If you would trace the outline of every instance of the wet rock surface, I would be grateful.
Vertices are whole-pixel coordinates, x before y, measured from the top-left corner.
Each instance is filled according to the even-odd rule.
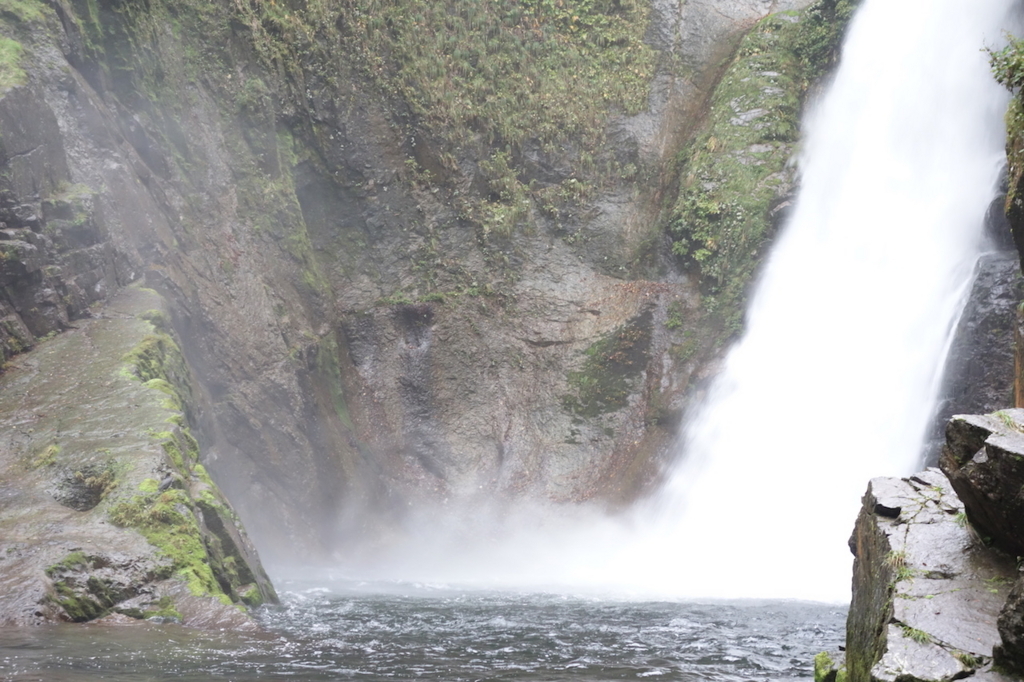
[[[930,469],[905,479],[881,478],[870,481],[850,544],[855,557],[852,602],[848,619],[846,663],[850,681],[950,680],[971,675],[992,676],[993,649],[1001,642],[997,621],[1016,575],[1015,557],[985,544],[967,521],[964,508],[945,475],[937,469]]]
[[[0,167],[7,169],[0,179],[0,363],[33,346],[37,338],[68,329],[72,320],[88,315],[88,306],[104,299],[134,278],[108,238],[95,193],[87,187],[72,184],[60,126],[52,110],[32,88],[20,87],[0,97]]]
[[[1020,557],[1024,552],[1024,497],[1021,492],[1024,488],[1024,409],[1007,409],[989,415],[963,415],[952,418],[947,429],[947,444],[941,464],[965,505],[967,517],[985,539],[1013,556]],[[1002,641],[996,650],[996,662],[1009,669],[1024,673],[1024,578],[1017,574],[1010,594],[999,614],[998,627]]]
[[[1014,403],[1015,349],[1015,334],[1021,288],[1019,257],[1015,251],[1002,251],[982,255],[977,265],[977,276],[957,328],[949,354],[933,428],[925,449],[925,459],[928,464],[937,464],[945,440],[945,427],[954,414],[985,414]]]
[[[947,430],[947,444],[940,464],[966,508],[967,516],[982,536],[1014,556],[1024,556],[1024,498],[1020,495],[1024,483],[1024,434],[1020,430],[1024,421],[1024,409],[1001,410],[990,415],[959,415],[950,420]]]
[[[275,596],[253,550],[231,509],[189,451],[182,406],[165,380],[144,379],[146,363],[139,350],[151,348],[160,333],[148,319],[159,319],[160,297],[150,290],[128,287],[91,319],[19,356],[0,378],[0,625],[36,624],[56,620],[86,621],[118,612],[135,619],[156,618],[194,625],[249,626],[249,617],[234,602],[258,603]],[[177,480],[177,488],[159,488],[163,479]]]

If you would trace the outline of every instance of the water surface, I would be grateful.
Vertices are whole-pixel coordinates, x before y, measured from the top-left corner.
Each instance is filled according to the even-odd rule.
[[[101,680],[152,682],[167,680],[449,680],[705,680],[723,682],[811,679],[813,655],[824,649],[835,649],[844,637],[845,608],[804,602],[735,602],[699,603],[611,601],[549,594],[470,592],[404,585],[391,589],[367,585],[328,588],[285,584],[282,607],[261,609],[260,619],[266,630],[257,633],[203,632],[172,625],[131,627],[95,625],[0,629],[0,678],[11,682]]]

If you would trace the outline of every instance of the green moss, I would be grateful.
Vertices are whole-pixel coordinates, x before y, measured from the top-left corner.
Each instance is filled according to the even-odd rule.
[[[58,444],[54,443],[49,445],[34,456],[31,462],[32,468],[37,468],[53,466],[56,462],[57,457],[63,448]]]
[[[159,483],[156,479],[150,478],[146,478],[139,484],[139,490],[148,494],[155,494],[159,489]]]
[[[666,318],[664,325],[668,330],[674,330],[682,327],[684,323],[683,316],[683,306],[681,301],[673,301],[668,307]]]
[[[105,615],[113,605],[123,598],[122,593],[111,582],[96,575],[88,575],[88,571],[98,567],[96,559],[77,550],[68,554],[59,562],[48,567],[44,572],[53,582],[53,592],[50,599],[64,611],[68,619],[74,622],[85,622]]]
[[[142,383],[155,379],[168,379],[166,374],[168,357],[171,353],[180,353],[172,338],[164,333],[148,335],[122,359],[132,367],[135,375]]]
[[[185,446],[185,453],[189,456],[189,461],[193,463],[198,462],[200,454],[199,444],[188,429],[184,428],[178,432],[178,436]]]
[[[921,630],[904,625],[903,624],[902,631],[904,636],[919,644],[924,644],[931,641],[931,636],[927,633]]]
[[[151,435],[157,440],[173,464],[183,475],[187,475],[195,463],[199,460],[200,452],[198,443],[186,426],[172,431],[153,432]]]
[[[4,92],[15,86],[22,85],[27,81],[27,75],[21,66],[24,55],[24,50],[21,44],[14,40],[4,37],[0,37],[0,93]]]
[[[114,610],[115,612],[129,617],[135,619],[140,620],[144,618],[145,614],[142,609],[136,608],[115,608]]]
[[[168,396],[165,408],[186,413],[191,395],[188,389],[188,371],[177,345],[168,333],[158,332],[147,336],[123,358],[129,368],[127,375],[143,382],[146,387],[162,392]],[[153,432],[152,436],[157,439],[176,468],[187,474],[191,464],[198,461],[200,452],[198,443],[191,433],[183,416],[178,415],[169,420],[180,428],[170,431]],[[148,311],[141,316],[156,327],[165,327],[168,323],[165,316],[159,311]]]
[[[80,594],[64,583],[56,583],[55,588],[56,596],[54,600],[65,612],[68,618],[73,622],[85,622],[103,616],[109,607],[87,595]]]
[[[252,585],[239,596],[242,602],[251,607],[257,607],[264,603],[263,597],[258,587],[254,584]]]
[[[151,309],[139,315],[140,318],[149,321],[158,331],[169,334],[171,330],[170,322],[163,311],[155,309]]]
[[[177,392],[174,387],[169,384],[165,379],[159,378],[155,378],[143,383],[145,386],[162,392],[171,397],[165,404],[166,408],[178,411],[183,411],[183,406]]]
[[[586,358],[581,370],[569,373],[568,381],[573,393],[563,397],[562,402],[565,409],[581,417],[590,418],[625,407],[639,377],[647,364],[649,354],[651,314],[645,313],[589,347],[584,352]]]
[[[836,682],[837,672],[836,665],[831,656],[826,652],[821,652],[814,657],[814,682]]]
[[[188,378],[188,371],[177,345],[167,333],[159,332],[147,336],[123,358],[127,368],[122,372],[127,377],[137,379],[149,388],[160,391],[168,396],[165,407],[171,410],[185,412],[191,399]],[[155,325],[167,323],[164,318],[156,317],[150,322]]]
[[[63,572],[87,569],[91,564],[91,559],[81,551],[75,551],[68,554],[59,562],[48,567],[45,571],[48,577],[53,577]]]
[[[168,596],[163,596],[154,605],[156,609],[150,608],[142,612],[141,618],[152,619],[157,618],[167,620],[182,621],[182,614],[177,610],[172,598]]]
[[[787,170],[798,136],[802,95],[830,63],[853,5],[846,0],[820,0],[804,11],[771,16],[759,22],[741,43],[736,57],[714,92],[706,126],[680,158],[680,189],[667,227],[673,241],[672,251],[686,267],[698,273],[706,310],[720,320],[727,335],[739,331],[747,291],[776,226],[775,210],[791,190],[792,172]]]
[[[193,594],[221,596],[223,592],[212,570],[192,502],[187,493],[181,490],[170,489],[160,493],[148,493],[136,496],[111,507],[108,513],[111,522],[118,526],[136,529],[155,547],[171,561],[175,574],[185,581]]]
[[[38,21],[42,21],[49,11],[45,4],[36,0],[0,0],[0,13],[6,17],[12,17],[17,21],[25,23]]]
[[[194,475],[196,475],[199,479],[201,481],[212,488],[216,487],[215,486],[204,466],[200,464],[196,464],[192,470]],[[212,496],[212,493],[204,489],[203,494]]]
[[[976,656],[967,652],[959,651],[955,651],[953,654],[956,659],[966,668],[970,670],[976,669],[984,665],[985,661],[983,657]]]

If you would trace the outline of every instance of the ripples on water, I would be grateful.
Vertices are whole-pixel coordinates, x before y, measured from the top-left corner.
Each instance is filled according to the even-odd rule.
[[[337,591],[314,588],[284,592],[282,607],[261,610],[260,619],[267,630],[257,634],[208,633],[175,626],[116,627],[98,625],[0,629],[0,679],[24,682],[31,680],[62,681],[102,679],[137,682],[222,679],[238,681],[287,679],[300,680],[617,680],[626,679],[740,681],[776,681],[812,678],[811,661],[818,651],[837,648],[843,637],[845,608],[796,602],[726,603],[615,602],[551,595],[420,590],[415,595],[353,590]]]

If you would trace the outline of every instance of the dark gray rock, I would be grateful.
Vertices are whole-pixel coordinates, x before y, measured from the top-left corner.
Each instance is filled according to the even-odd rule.
[[[1000,646],[996,648],[995,657],[996,661],[1003,666],[1024,674],[1024,579],[1019,575],[998,618],[998,626],[1002,641]]]
[[[89,464],[73,469],[64,469],[57,478],[54,489],[52,493],[55,499],[63,505],[77,511],[87,511],[97,506],[109,489],[115,485],[116,472],[110,462],[105,463]]]
[[[26,203],[42,194],[50,193],[69,181],[70,177],[61,131],[56,117],[44,100],[31,87],[16,87],[6,92],[0,100],[0,163],[9,170],[3,184],[15,205],[4,220],[13,226],[38,227],[40,211],[37,204]]]
[[[850,682],[913,680],[940,682],[967,676],[989,664],[1000,639],[996,620],[1016,571],[1012,557],[982,543],[966,522],[961,504],[945,476],[933,468],[904,479],[883,478],[871,480],[850,543],[855,556],[852,604],[848,615],[846,661]]]
[[[1015,251],[988,253],[979,259],[976,278],[956,331],[947,361],[932,431],[926,446],[925,459],[928,465],[937,464],[945,440],[944,433],[946,425],[953,414],[985,414],[1014,403],[1014,336],[1021,289],[1021,279],[1018,256]]]
[[[959,415],[950,420],[947,429],[947,442],[940,464],[965,506],[967,517],[982,536],[990,539],[997,546],[1015,556],[1024,556],[1024,493],[1024,433],[1020,430],[1024,421],[1024,409],[1009,409],[986,415]]]
[[[958,416],[951,420],[947,429],[947,444],[941,464],[964,503],[968,519],[988,541],[1017,557],[1024,555],[1024,439],[1024,409],[1009,409],[986,415]],[[998,622],[1001,643],[995,650],[995,662],[1004,668],[1024,672],[1024,579],[1017,574],[1008,598],[999,613]]]
[[[0,221],[4,226],[0,240],[0,352],[0,363],[33,346],[37,338],[68,329],[72,320],[88,315],[89,305],[105,299],[131,278],[118,274],[119,255],[107,235],[94,193],[88,187],[73,184],[64,147],[65,139],[52,108],[31,88],[18,86],[0,96],[0,169]]]

